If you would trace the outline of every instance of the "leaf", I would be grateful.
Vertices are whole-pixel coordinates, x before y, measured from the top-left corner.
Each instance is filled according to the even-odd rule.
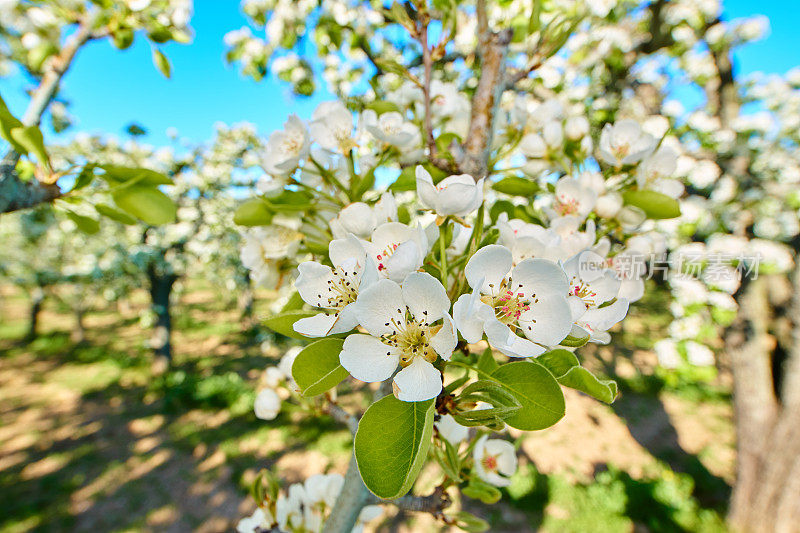
[[[171,78],[171,67],[168,59],[159,49],[155,48],[153,50],[153,61],[155,65],[165,78]]]
[[[172,185],[174,181],[162,173],[152,170],[144,168],[126,167],[114,165],[98,165],[99,168],[106,172],[101,176],[111,185],[118,185],[135,180],[135,185]]]
[[[402,112],[398,105],[393,102],[383,101],[374,101],[367,103],[366,108],[375,111],[377,115],[380,115],[387,112]]]
[[[584,367],[579,366],[575,366],[564,375],[557,380],[563,385],[583,392],[605,403],[611,404],[616,398],[618,390],[616,382],[612,380],[600,380]]]
[[[477,368],[489,374],[499,367],[499,366],[494,358],[492,348],[488,348],[478,357]]]
[[[397,179],[389,186],[389,190],[393,192],[398,192],[416,190],[415,166],[409,166],[404,168],[403,168]]]
[[[87,164],[80,172],[76,178],[75,182],[71,190],[74,191],[82,189],[91,184],[96,176],[94,172],[95,165],[91,164]]]
[[[379,400],[368,408],[361,419],[354,441],[355,455],[360,474],[367,488],[378,497],[384,499],[394,499],[405,495],[411,488],[425,462],[432,438],[435,398],[422,402],[404,402],[390,395]]]
[[[292,366],[292,376],[305,397],[311,397],[323,393],[336,386],[349,375],[348,371],[341,366],[339,357],[344,341],[336,338],[325,338],[312,343],[307,346],[298,354]]]
[[[261,226],[270,224],[273,216],[266,203],[259,198],[254,198],[246,201],[238,206],[234,214],[233,220],[235,224],[243,226]]]
[[[100,227],[98,221],[90,217],[86,216],[67,210],[65,212],[68,218],[70,218],[76,225],[80,231],[89,234],[95,234],[99,232]]]
[[[268,317],[264,322],[264,325],[275,332],[285,336],[297,339],[307,339],[309,338],[294,331],[293,326],[296,321],[305,318],[315,315],[317,313],[305,311],[292,311]]]
[[[175,221],[177,209],[175,205],[169,197],[155,187],[137,185],[116,190],[112,194],[113,200],[120,209],[151,225],[159,225]]]
[[[101,215],[126,225],[131,225],[137,222],[135,218],[120,210],[105,204],[95,204],[95,210]]]
[[[486,504],[490,505],[498,502],[501,498],[502,494],[498,488],[478,478],[472,477],[466,487],[462,488],[462,493],[466,496],[473,499],[477,499]]]
[[[522,430],[538,430],[552,426],[565,415],[565,406],[563,394],[558,383],[551,373],[543,366],[537,363],[525,361],[515,361],[501,366],[490,374],[491,379],[496,380],[513,393],[522,406],[517,412],[504,421],[510,426]]]
[[[579,362],[574,353],[564,349],[556,349],[540,355],[536,358],[536,362],[546,367],[557,379],[565,375],[568,371],[574,367],[579,366]]]
[[[530,197],[540,190],[539,185],[535,182],[525,178],[512,176],[501,180],[492,184],[492,188],[496,191],[511,195]]]
[[[623,193],[623,199],[625,204],[635,206],[643,210],[648,218],[653,219],[667,219],[679,217],[681,213],[679,203],[674,199],[668,196],[658,192],[649,190],[630,190]]]
[[[11,136],[20,146],[24,147],[26,153],[32,153],[36,158],[39,164],[49,169],[50,167],[49,158],[45,148],[43,136],[38,126],[34,125],[16,128],[11,130]]]
[[[20,145],[12,136],[12,131],[23,126],[22,122],[13,115],[8,108],[4,100],[0,96],[0,136],[9,143],[16,152],[22,155],[27,155],[27,152],[24,146]]]

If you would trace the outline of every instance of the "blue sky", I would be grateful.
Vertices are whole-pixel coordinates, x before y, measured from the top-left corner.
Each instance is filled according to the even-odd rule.
[[[307,118],[318,101],[326,97],[295,98],[284,83],[268,78],[258,83],[242,77],[236,68],[225,64],[223,35],[246,24],[245,18],[235,0],[195,0],[195,12],[192,22],[196,37],[191,45],[170,44],[163,48],[172,63],[173,79],[164,79],[152,65],[150,44],[139,36],[135,45],[125,51],[119,51],[105,41],[91,43],[81,51],[64,80],[62,95],[71,102],[70,110],[77,121],[68,134],[80,131],[121,134],[127,124],[137,122],[149,130],[147,141],[156,144],[167,144],[166,129],[171,126],[178,128],[180,136],[197,142],[211,138],[214,123],[253,122],[264,135],[279,127],[291,111]],[[800,21],[800,13],[795,0],[770,0],[759,2],[748,0],[724,0],[727,18],[735,18],[761,13],[770,19],[771,32],[767,39],[748,46],[738,54],[737,62],[741,72],[784,72],[800,63],[800,37],[796,31]],[[27,102],[24,92],[27,82],[21,75],[0,80],[0,91],[15,114],[21,115]]]

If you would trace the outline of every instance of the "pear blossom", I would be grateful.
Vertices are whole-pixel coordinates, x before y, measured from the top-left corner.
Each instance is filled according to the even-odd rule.
[[[414,272],[404,278],[402,285],[388,279],[380,280],[360,294],[355,307],[355,312],[359,322],[369,334],[353,334],[346,338],[340,356],[341,365],[355,378],[367,382],[379,382],[391,377],[398,365],[402,368],[394,377],[393,387],[396,398],[405,401],[421,401],[436,397],[442,389],[442,377],[440,372],[433,364],[439,357],[448,361],[457,343],[457,338],[455,326],[449,314],[450,302],[441,283],[428,273]]]
[[[319,337],[350,331],[358,324],[353,305],[358,297],[359,293],[377,281],[378,277],[374,264],[361,243],[351,234],[348,238],[332,240],[329,246],[329,256],[334,268],[312,261],[303,262],[298,267],[299,275],[295,282],[295,286],[303,300],[310,305],[327,310],[312,317],[303,318],[294,323],[294,330],[306,336]]]
[[[568,278],[568,300],[575,325],[594,342],[607,343],[610,339],[607,330],[626,316],[630,304],[626,298],[618,298],[621,282],[614,271],[608,267],[604,258],[592,251],[588,250],[574,256],[562,265]],[[608,302],[612,302],[604,306]]]
[[[310,141],[308,131],[303,121],[293,114],[289,116],[284,126],[284,130],[272,133],[266,145],[263,160],[264,169],[270,174],[279,174],[291,172],[298,166],[300,161],[306,158],[309,153]]]
[[[590,219],[586,221],[585,229],[581,231],[582,220],[578,216],[570,215],[556,218],[552,220],[549,228],[517,219],[508,220],[507,214],[501,212],[496,225],[500,233],[499,243],[509,248],[512,252],[514,264],[518,263],[526,258],[541,258],[553,261],[566,260],[580,251],[587,249],[594,243],[596,234],[594,221]]]
[[[334,473],[332,474],[315,474],[306,479],[303,485],[306,503],[312,506],[321,503],[330,508],[335,504],[336,499],[341,491],[344,480],[343,476],[339,474]]]
[[[498,439],[489,439],[488,435],[484,435],[477,442],[473,451],[474,469],[475,473],[484,481],[498,487],[505,487],[511,485],[510,477],[516,472],[518,463],[513,444],[507,441]]]
[[[349,232],[360,238],[368,239],[379,225],[397,220],[397,206],[393,195],[386,191],[373,207],[363,202],[354,202],[344,207],[335,218],[329,222],[332,234],[335,239],[345,238]]]
[[[546,352],[546,346],[556,345],[564,339],[571,330],[573,319],[566,297],[568,287],[566,275],[558,264],[544,259],[525,259],[512,268],[513,260],[511,251],[502,245],[489,245],[477,251],[470,259],[465,268],[466,279],[474,292],[460,296],[453,309],[457,328],[469,343],[477,342],[485,332],[491,346],[511,357],[534,357]]]
[[[298,346],[294,346],[289,348],[282,357],[277,367],[284,375],[290,387],[295,388],[296,385],[292,376],[292,368],[294,361],[302,350],[302,347]]]
[[[420,201],[428,208],[433,210],[440,216],[444,217],[452,215],[460,217],[467,216],[478,208],[483,201],[483,177],[476,183],[472,176],[466,174],[449,176],[435,185],[429,172],[419,165],[415,169],[417,189]]]
[[[640,161],[651,153],[655,147],[656,141],[651,135],[643,131],[641,126],[638,122],[631,120],[621,120],[613,124],[606,124],[601,133],[598,150],[598,155],[604,162],[616,167],[634,164]]]
[[[696,366],[711,366],[715,364],[715,360],[713,351],[705,345],[690,340],[685,343],[686,353],[688,362]]]
[[[468,428],[459,424],[455,420],[450,414],[445,414],[440,416],[438,420],[434,424],[440,436],[455,446],[456,446],[468,439]]]
[[[373,110],[366,110],[363,115],[365,123],[365,128],[376,140],[396,147],[402,149],[410,148],[418,143],[421,139],[419,129],[410,122],[406,121],[400,113],[395,111],[382,113],[379,117]]]
[[[280,278],[277,266],[277,261],[296,253],[303,235],[295,229],[281,224],[273,224],[269,226],[252,228],[243,233],[244,241],[240,254],[243,265],[250,270],[250,275],[256,284],[267,286],[275,286]]]
[[[318,144],[325,149],[334,152],[347,153],[356,146],[353,137],[353,116],[341,102],[337,101],[322,102],[313,113],[310,127],[311,135]]]
[[[574,178],[568,177],[563,177],[556,182],[555,189],[555,202],[553,206],[554,211],[560,216],[569,215],[575,215],[581,218],[585,218],[592,210],[597,200],[597,195],[595,191],[590,188],[584,186],[581,182]]]
[[[413,227],[397,222],[388,222],[378,226],[373,233],[369,241],[365,241],[363,245],[374,262],[380,276],[398,282],[404,279],[406,275],[419,269],[430,249],[430,242],[423,227],[419,225]]]
[[[367,505],[361,509],[355,525],[350,533],[363,533],[366,525],[383,515],[384,511],[382,507],[378,505]]]
[[[259,507],[248,517],[242,518],[237,525],[236,528],[237,533],[256,533],[256,532],[270,529],[275,521],[272,517],[271,514],[260,507]]]
[[[275,390],[268,388],[264,388],[257,395],[254,406],[254,410],[257,418],[264,420],[271,420],[275,419],[280,411],[281,405],[281,399]]]

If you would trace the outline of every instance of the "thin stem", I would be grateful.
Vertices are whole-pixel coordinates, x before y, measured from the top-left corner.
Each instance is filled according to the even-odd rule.
[[[447,220],[446,218],[440,229],[439,238],[440,266],[441,280],[443,286],[446,287],[447,285],[447,263],[446,246],[445,239],[447,227]]]

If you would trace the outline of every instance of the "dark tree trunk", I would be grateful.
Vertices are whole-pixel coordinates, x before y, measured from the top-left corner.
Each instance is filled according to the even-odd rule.
[[[74,306],[75,326],[71,334],[71,339],[73,343],[78,344],[84,343],[86,339],[85,335],[84,318],[86,310],[84,306],[83,302],[79,302]]]
[[[172,360],[172,353],[171,340],[172,328],[170,310],[170,304],[172,288],[178,277],[173,274],[160,274],[152,267],[148,269],[149,289],[151,300],[151,308],[156,316],[156,322],[151,339],[151,344],[156,360],[156,365],[169,366]]]
[[[252,282],[247,272],[244,272],[240,283],[241,291],[239,294],[237,302],[237,306],[241,314],[242,330],[249,331],[254,325],[254,320],[253,316],[254,308],[254,291]]]
[[[729,518],[736,530],[744,532],[800,532],[800,268],[795,274],[793,300],[786,310],[792,329],[788,347],[779,346],[780,339],[775,327],[781,318],[775,313],[782,306],[769,299],[777,293],[770,289],[770,279],[762,278],[748,283],[740,299],[740,316],[725,337],[734,375],[734,401],[737,435],[737,479],[732,495]],[[786,350],[782,364],[773,365],[777,352]]]
[[[29,311],[29,323],[28,330],[24,339],[27,342],[31,342],[37,338],[38,332],[38,322],[44,298],[44,292],[42,287],[35,287],[31,293],[31,301]]]

